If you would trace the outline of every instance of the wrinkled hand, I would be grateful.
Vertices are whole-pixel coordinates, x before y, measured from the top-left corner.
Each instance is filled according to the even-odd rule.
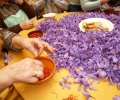
[[[16,63],[12,64],[6,67],[10,68],[8,69],[8,73],[5,74],[8,74],[8,78],[12,80],[12,83],[18,82],[33,83],[37,82],[39,78],[42,79],[44,78],[44,74],[43,71],[44,67],[42,63],[42,62],[39,61],[34,59],[28,58],[26,58]]]
[[[34,23],[30,20],[28,20],[23,22],[20,24],[20,27],[23,29],[29,29],[34,27]]]
[[[35,38],[24,38],[19,36],[15,36],[15,38],[14,36],[12,41],[14,42],[12,43],[15,48],[20,49],[26,49],[32,53],[35,57],[39,56],[43,51],[44,49],[47,53],[48,52],[53,54],[55,50],[54,48],[47,43],[40,40],[41,39]]]

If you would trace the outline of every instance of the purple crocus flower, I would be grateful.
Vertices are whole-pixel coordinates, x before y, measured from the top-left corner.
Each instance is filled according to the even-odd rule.
[[[88,79],[91,78],[95,81],[101,82],[100,81],[101,78],[106,78],[104,79],[109,80],[110,85],[113,85],[114,83],[118,83],[118,90],[120,86],[119,84],[120,82],[120,76],[119,78],[120,72],[120,31],[119,33],[120,27],[120,17],[117,15],[112,14],[108,15],[98,12],[86,12],[88,13],[80,14],[70,14],[62,18],[58,21],[52,20],[46,20],[39,23],[36,27],[37,30],[41,30],[46,33],[45,34],[44,36],[40,37],[39,38],[47,42],[51,45],[56,48],[56,52],[52,55],[48,55],[53,58],[55,61],[57,66],[57,70],[58,72],[61,67],[69,70],[70,76],[71,76],[75,79],[74,82],[75,83],[79,84],[78,90],[81,90],[81,85],[83,85],[87,88],[92,88],[90,89],[96,90],[96,89],[92,84],[88,82]],[[79,28],[79,23],[83,20],[89,18],[94,18],[102,18],[106,19],[110,21],[114,24],[114,28],[112,31],[108,31],[106,32],[102,30],[99,30],[95,32],[91,30],[92,31],[86,32],[82,32]],[[66,82],[61,80],[60,84],[61,86],[66,87]],[[69,84],[67,86],[69,89]],[[85,94],[87,93],[85,90]]]
[[[69,80],[68,82],[69,76],[64,77],[66,78],[63,77],[63,81],[60,81],[59,85],[60,83],[60,86],[62,86],[63,90],[66,86],[70,91],[71,87],[70,89],[70,84],[72,84]]]
[[[4,62],[7,63],[12,60],[12,56],[8,56],[7,52],[6,54],[5,52],[4,57],[5,58]]]
[[[116,95],[111,99],[116,100],[120,100],[120,96]]]
[[[90,97],[90,95],[86,88],[84,88],[84,90],[83,94],[88,97]]]
[[[5,53],[0,52],[0,53],[4,58],[4,63],[7,64],[11,59],[12,61],[12,56],[8,56],[8,55],[9,54]]]

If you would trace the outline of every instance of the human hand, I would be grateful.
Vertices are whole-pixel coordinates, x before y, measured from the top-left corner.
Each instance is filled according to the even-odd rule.
[[[101,5],[106,3],[110,1],[111,0],[100,0]]]
[[[29,29],[33,27],[34,25],[34,23],[30,20],[26,20],[28,21],[25,21],[21,23],[20,22],[20,27],[23,29]]]
[[[13,46],[18,49],[26,49],[32,53],[35,57],[39,56],[42,52],[44,50],[48,52],[53,54],[55,50],[54,48],[47,43],[38,39],[39,38],[24,38],[19,36],[15,36],[14,38],[13,36],[12,42]]]
[[[14,0],[21,5],[23,2],[23,0]]]
[[[8,74],[9,79],[13,80],[12,81],[12,83],[18,82],[33,83],[37,82],[39,78],[42,79],[44,78],[44,72],[43,74],[44,64],[43,66],[42,62],[38,61],[39,60],[28,58],[26,58],[16,63],[12,64],[8,66],[5,66],[8,68],[8,72],[5,73]]]

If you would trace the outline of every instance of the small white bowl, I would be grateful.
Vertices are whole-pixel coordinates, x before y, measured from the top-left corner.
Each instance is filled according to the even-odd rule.
[[[47,19],[53,19],[56,15],[56,13],[47,13],[49,14],[44,14],[43,17]]]

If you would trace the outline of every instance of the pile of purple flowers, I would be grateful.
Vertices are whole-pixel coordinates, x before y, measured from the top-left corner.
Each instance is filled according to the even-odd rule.
[[[95,90],[97,90],[92,86],[92,82],[96,81],[100,81],[101,78],[105,78],[105,80],[109,80],[111,85],[115,83],[119,84],[118,85],[118,89],[120,89],[120,17],[117,15],[112,14],[108,15],[102,14],[104,13],[94,12],[88,12],[90,13],[78,14],[71,14],[64,17],[59,20],[58,22],[54,20],[46,20],[39,23],[36,27],[37,30],[41,30],[46,33],[43,37],[39,37],[43,40],[47,42],[57,49],[56,50],[55,54],[49,56],[55,60],[55,61],[57,65],[57,68],[58,72],[60,67],[65,68],[69,70],[71,76],[75,79],[74,82],[80,84],[79,88],[78,86],[78,91],[80,91],[81,87],[81,85],[83,85],[87,88],[89,88]],[[79,23],[83,20],[88,18],[103,18],[109,20],[114,24],[114,28],[111,32],[107,31],[99,30],[96,33],[95,31],[83,32],[79,29]],[[90,78],[94,79],[90,82],[88,82],[89,78]]]

